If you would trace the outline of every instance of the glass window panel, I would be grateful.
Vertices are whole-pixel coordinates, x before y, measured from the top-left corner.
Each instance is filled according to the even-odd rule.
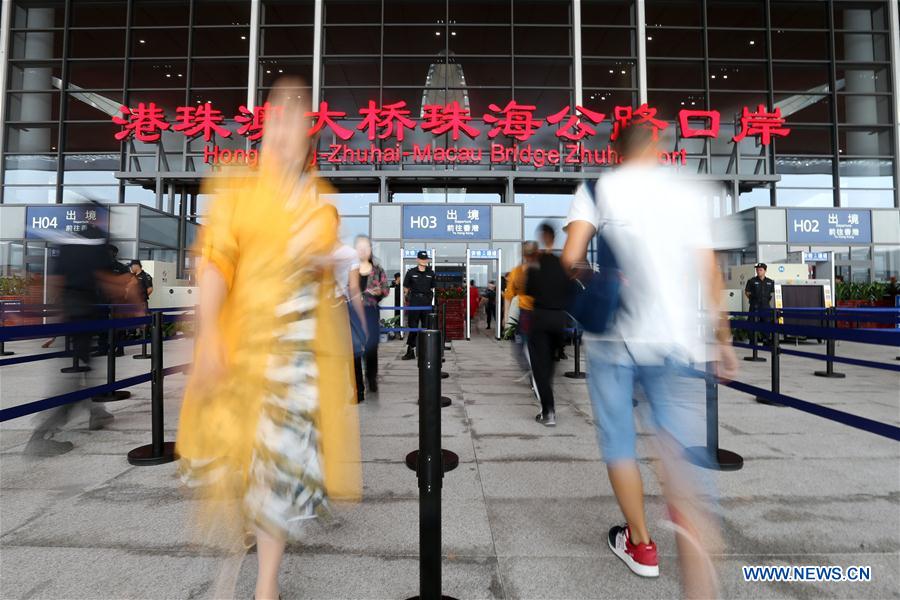
[[[690,62],[660,61],[648,60],[647,73],[648,87],[655,88],[694,89],[701,89],[705,87],[703,79],[704,70],[702,62]]]
[[[708,39],[709,57],[714,58],[733,58],[766,59],[766,37],[764,31],[722,30],[709,30],[707,33]]]
[[[90,171],[95,172],[102,172],[102,175],[105,179],[104,183],[118,183],[114,176],[114,172],[119,170],[120,160],[120,152],[108,154],[89,154],[69,155],[64,157],[64,163],[67,182],[73,182],[69,178],[75,176],[73,173]],[[96,179],[90,183],[97,183]],[[95,179],[97,175],[92,175]]]
[[[571,55],[570,29],[562,28],[516,27],[514,37],[514,46],[517,55],[525,54],[538,55]]]
[[[122,92],[111,94],[105,93],[85,93],[67,94],[67,109],[66,116],[67,120],[98,120],[109,121],[113,115],[107,111],[115,111],[115,116],[121,116],[117,110],[123,99]],[[110,102],[116,103],[111,107]]]
[[[247,96],[246,85],[243,88],[230,90],[220,89],[195,90],[191,92],[189,102],[192,104],[199,104],[210,102],[214,108],[220,110],[224,116],[226,121],[223,125],[227,128],[230,126],[231,117],[236,114],[239,106],[246,103]],[[174,115],[172,119],[174,122]]]
[[[758,258],[759,261],[772,263],[783,262],[787,260],[787,251],[785,245],[777,244],[761,244],[758,248],[759,253]]]
[[[443,24],[446,19],[446,3],[437,1],[433,2],[424,2],[417,0],[395,0],[384,3],[384,22],[389,23]],[[457,20],[455,22],[466,22]]]
[[[383,64],[383,83],[385,86],[404,85],[425,85],[429,75],[430,69],[433,64],[433,59],[427,58],[385,58]],[[378,63],[376,59],[375,68],[378,69]],[[326,79],[326,83],[330,83]]]
[[[8,155],[5,161],[5,167],[4,182],[7,186],[11,184],[36,185],[55,185],[57,178],[57,155]]]
[[[246,0],[195,0],[194,11],[194,25],[248,25],[250,21],[250,13],[251,3]]]
[[[73,27],[124,27],[126,24],[127,0],[99,0],[83,1],[73,2],[71,6],[71,23]]]
[[[890,77],[887,67],[862,65],[844,66],[839,65],[835,68],[839,91],[864,93],[871,92],[890,92]]]
[[[833,147],[831,137],[831,127],[807,127],[793,127],[790,134],[785,137],[778,137],[775,143],[779,154],[819,155],[833,154]]]
[[[634,0],[582,0],[581,5],[581,17],[583,25],[630,25],[634,24]]]
[[[816,157],[797,157],[778,155],[776,159],[776,171],[782,177],[778,185],[789,187],[833,187],[832,165],[834,161],[830,158]]]
[[[582,52],[584,56],[608,56],[612,57],[629,56],[636,56],[636,51],[634,41],[635,33],[630,29],[596,28],[582,28]]]
[[[470,109],[470,113],[473,117],[473,125],[476,129],[487,130],[487,126],[481,122],[482,116],[487,113],[491,112],[489,108],[490,104],[495,104],[503,108],[513,96],[512,90],[508,89],[472,89],[467,91]],[[524,96],[520,97],[518,89],[515,97],[521,103],[526,103],[523,99]],[[478,139],[483,141],[483,135]]]
[[[369,85],[379,85],[379,59],[360,58],[356,59],[349,58],[340,60],[329,58],[324,61],[323,74],[324,85],[332,86]],[[424,85],[424,76],[420,82]]]
[[[446,50],[446,28],[442,25],[424,27],[401,26],[384,26],[384,54],[424,55],[437,56]],[[381,42],[378,28],[364,28],[364,32],[359,36],[365,36],[365,40],[361,40],[354,44],[354,53],[378,55]],[[329,27],[329,31],[335,29]],[[340,53],[352,53],[343,51]]]
[[[703,58],[703,34],[702,30],[678,29],[666,29],[647,27],[647,56],[652,57],[661,57],[672,58],[676,57]]]
[[[312,82],[312,59],[303,60],[287,59],[262,59],[260,63],[258,74],[262,87],[271,87],[280,78],[286,76],[298,76],[306,82]],[[264,94],[261,99],[265,98]]]
[[[19,63],[9,63],[8,82],[8,90],[45,90],[50,91],[54,89],[52,78],[61,78],[61,62],[55,61],[53,62]]]
[[[188,28],[158,28],[156,29],[133,29],[131,35],[131,55],[138,58],[149,57],[186,56],[188,51]]]
[[[11,33],[11,54],[13,59],[44,60],[62,57],[63,31],[20,31]]]
[[[840,184],[842,188],[890,188],[894,186],[893,171],[893,159],[839,159]]]
[[[510,29],[506,27],[457,27],[450,32],[457,34],[450,36],[448,43],[451,54],[464,55],[475,54],[511,55],[511,42]],[[517,47],[517,53],[525,53],[525,52]]]
[[[133,9],[133,26],[189,26],[190,0],[134,0]]]
[[[339,236],[342,242],[349,245],[353,244],[356,237],[362,235],[369,236],[369,216],[363,217],[342,217],[340,220],[340,227]]]
[[[184,90],[148,90],[146,91],[133,91],[128,93],[128,106],[135,107],[141,102],[147,103],[154,102],[158,107],[162,108],[168,120],[172,121],[175,117],[177,107],[185,104],[186,99]]]
[[[125,30],[94,30],[88,29],[86,30],[73,30],[69,33],[71,38],[69,55],[73,58],[117,57],[123,57],[125,53]]]
[[[565,221],[565,217],[539,218],[525,217],[523,225],[523,234],[526,240],[538,240],[538,229],[542,223],[548,223],[553,226],[556,232],[554,247],[556,249],[561,249],[564,245],[566,237],[562,231]]]
[[[885,61],[889,60],[888,35],[881,33],[835,32],[835,48],[837,60],[842,61],[862,62]]]
[[[224,87],[247,86],[247,60],[220,61],[196,60],[192,62],[192,85],[196,87]]]
[[[465,82],[469,86],[511,86],[512,59],[483,59],[472,57],[456,57],[456,64],[460,65]]]
[[[118,151],[121,143],[113,137],[120,131],[121,127],[109,121],[109,123],[71,123],[66,125],[65,152],[93,152]]]
[[[514,93],[516,101],[521,104],[536,106],[535,114],[535,118],[544,119],[546,115],[553,114],[560,111],[564,107],[572,106],[572,92],[565,90],[537,89],[521,89],[517,88]],[[501,101],[496,104],[502,109],[504,105]]]
[[[261,38],[260,54],[265,55],[313,55],[314,29],[310,27],[277,27],[262,29]]]
[[[3,192],[3,203],[10,204],[55,203],[56,199],[56,187],[27,186],[5,186]]]
[[[122,89],[125,63],[124,61],[101,61],[92,60],[88,61],[70,61],[69,66],[69,88],[72,92],[74,85],[83,90],[102,89]],[[102,93],[106,97],[118,97],[113,93]]]
[[[66,185],[82,185],[91,184],[118,185],[118,181],[115,176],[115,173],[118,169],[118,155],[115,155],[113,168],[116,170],[96,170],[96,167],[89,162],[82,160],[91,155],[78,155],[76,156],[67,157],[66,162],[67,169],[64,173],[64,181]],[[70,158],[79,161],[75,164],[79,166],[86,166],[89,168],[75,169],[69,169]],[[108,161],[99,161],[101,164]]]
[[[738,209],[739,211],[758,206],[770,206],[771,202],[770,196],[771,192],[768,188],[755,188],[748,191],[741,191],[738,202]]]
[[[768,77],[766,65],[762,63],[741,63],[737,62],[723,63],[717,63],[711,62],[709,66],[710,72],[710,89],[763,90],[768,89]]]
[[[829,26],[827,14],[828,2],[796,2],[779,1],[771,3],[771,27],[814,29],[825,29]]]
[[[591,59],[585,59],[582,66],[583,80],[585,86],[630,87],[636,87],[636,66],[634,62],[628,61],[602,61]]]
[[[838,94],[838,119],[840,123],[870,125],[891,124],[891,96],[867,96]]]
[[[836,29],[865,30],[888,30],[888,9],[884,1],[868,1],[852,0],[850,1],[834,2],[834,25]]]
[[[838,129],[839,145],[839,152],[845,155],[888,155],[892,154],[891,142],[892,138],[890,129],[884,128],[854,128],[843,126]]]
[[[637,95],[635,91],[601,90],[584,89],[584,104],[588,109],[597,110],[607,115],[612,114],[615,106],[636,106],[637,100]],[[598,129],[598,137],[603,137],[603,127],[609,128],[609,119],[607,118]],[[604,138],[604,147],[608,139]]]
[[[265,25],[272,24],[313,24],[314,20],[314,8],[315,4],[314,0],[263,0],[261,3],[261,23]]]
[[[336,110],[346,112],[350,117],[358,116],[358,108],[367,106],[369,99],[378,99],[378,88],[324,88],[323,93],[323,99],[329,103],[329,110]],[[393,102],[402,99],[408,101],[407,106],[414,106],[418,109],[421,99],[422,92],[420,87],[417,92],[419,100],[415,100],[415,95],[411,90],[409,94],[398,94],[398,90],[391,90],[390,97],[386,89],[383,103]],[[414,104],[408,103],[412,99]]]
[[[41,92],[39,93],[11,93],[7,94],[8,107],[7,117],[9,121],[40,122],[54,122],[59,120],[59,92]]]
[[[567,215],[573,199],[573,194],[528,193],[515,192],[515,202],[524,205],[524,216],[549,217],[563,217]]]
[[[12,11],[12,28],[40,28],[65,27],[65,0],[47,0],[37,3],[32,0],[15,0],[14,7]]]
[[[567,0],[520,0],[513,3],[513,21],[518,24],[570,24],[571,1]]]
[[[829,207],[834,206],[834,198],[832,189],[787,189],[778,187],[776,190],[776,206],[804,207]]]
[[[900,277],[900,246],[874,246],[874,275],[876,280],[886,281],[893,277]]]
[[[830,85],[830,79],[828,65],[779,63],[775,62],[773,68],[774,89],[787,91],[800,90],[804,91],[811,90],[827,91]]]
[[[451,23],[479,23],[502,24],[511,22],[511,3],[505,0],[453,0],[449,5],[449,18]],[[417,0],[414,4],[427,4]],[[435,4],[443,4],[439,2]]]
[[[249,30],[245,28],[193,28],[193,50],[196,56],[242,56],[246,57],[249,51]]]
[[[6,134],[6,151],[16,153],[37,154],[55,151],[58,139],[58,125],[39,126],[29,125],[7,125]]]
[[[515,80],[516,86],[571,86],[571,59],[520,59],[516,58],[515,63]]]
[[[184,86],[187,67],[186,60],[142,60],[140,61],[131,61],[130,88],[175,88]]]
[[[705,94],[701,92],[694,93],[688,92],[668,92],[656,91],[650,90],[648,97],[648,104],[652,107],[658,109],[657,118],[673,121],[677,118],[678,112],[683,109],[692,110],[700,110],[705,109]]]
[[[340,215],[369,215],[369,204],[378,202],[378,191],[372,192],[347,192],[323,194],[319,197],[322,201],[332,204],[337,208]]]
[[[712,92],[710,95],[710,108],[719,111],[721,115],[721,119],[723,123],[740,122],[740,116],[742,115],[743,107],[748,107],[755,112],[759,104],[768,105],[768,93],[759,91],[748,91],[746,92]]]
[[[843,207],[866,208],[890,208],[894,206],[894,194],[893,190],[860,189],[840,189],[840,205]]]
[[[827,59],[829,51],[828,38],[827,32],[774,30],[772,34],[773,56],[775,60],[781,59],[796,60],[820,60]]]
[[[862,247],[858,246],[850,246],[850,261],[865,261],[870,259],[871,255],[871,248],[867,246]]]
[[[763,0],[707,0],[707,24],[711,27],[739,27],[744,28],[765,27],[765,12]]]
[[[375,23],[380,22],[382,13],[382,2],[378,0],[326,0],[324,4],[324,23]]]
[[[648,26],[702,26],[702,10],[700,0],[647,0],[646,5],[646,21]]]
[[[781,111],[783,116],[789,123],[832,123],[832,118],[830,96],[820,95],[793,95],[775,94],[775,103],[782,103],[787,107]]]

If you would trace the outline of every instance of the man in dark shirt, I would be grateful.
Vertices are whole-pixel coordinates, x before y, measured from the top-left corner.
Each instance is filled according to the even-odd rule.
[[[149,298],[153,291],[153,280],[151,276],[142,269],[142,263],[138,260],[132,260],[130,265],[131,271],[134,275],[141,290],[140,297],[146,304],[149,300]]]
[[[528,342],[529,356],[533,375],[542,410],[535,418],[537,422],[547,426],[556,426],[555,407],[552,384],[555,364],[554,357],[563,340],[563,335],[567,322],[566,306],[569,280],[558,257],[550,252],[546,251],[539,254],[536,263],[527,271],[526,294],[533,298],[532,322]],[[542,238],[555,233],[550,226],[548,231],[542,229]]]
[[[745,287],[745,295],[749,301],[749,310],[752,314],[758,311],[763,311],[758,315],[752,316],[751,319],[757,322],[770,322],[772,319],[769,313],[771,300],[775,290],[775,286],[774,281],[766,276],[767,265],[764,262],[755,264],[756,276],[749,280]],[[771,339],[768,334],[763,333],[760,337],[765,341]]]
[[[429,258],[426,251],[418,251],[417,256],[417,266],[407,271],[404,278],[403,286],[407,301],[406,306],[428,306],[432,304],[436,278],[434,272],[429,265]],[[426,310],[412,310],[407,312],[407,323],[409,328],[417,328],[424,325]],[[410,331],[407,340],[407,350],[401,360],[410,360],[415,358],[415,352],[417,336],[415,331]]]

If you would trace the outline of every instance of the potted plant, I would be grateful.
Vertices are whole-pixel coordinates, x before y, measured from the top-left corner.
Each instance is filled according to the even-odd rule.
[[[382,318],[380,321],[380,327],[383,329],[389,329],[398,328],[400,325],[400,316],[398,315],[388,318]],[[387,342],[388,340],[392,340],[396,338],[396,332],[390,331],[392,332],[384,332],[380,333],[380,342]]]

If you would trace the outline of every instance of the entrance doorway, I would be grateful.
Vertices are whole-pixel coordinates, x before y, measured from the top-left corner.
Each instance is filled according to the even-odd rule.
[[[498,249],[485,249],[469,248],[467,252],[466,269],[466,294],[467,306],[466,339],[471,339],[472,331],[481,329],[481,323],[485,322],[485,328],[494,331],[495,339],[500,340],[502,334],[501,319],[501,306],[502,302],[499,296],[499,283],[501,278],[502,250]],[[473,284],[478,291],[479,305],[477,309],[471,305],[471,288]],[[490,308],[490,318],[487,309],[491,296],[495,305]],[[487,323],[489,318],[492,324],[488,328]]]

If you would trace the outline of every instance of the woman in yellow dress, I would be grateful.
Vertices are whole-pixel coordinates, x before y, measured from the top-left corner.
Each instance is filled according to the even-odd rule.
[[[259,172],[216,178],[216,196],[202,234],[199,319],[193,372],[182,407],[177,444],[183,480],[204,491],[203,523],[232,544],[249,533],[255,536],[259,560],[256,599],[278,598],[278,573],[287,539],[296,538],[309,520],[327,513],[328,498],[358,499],[361,487],[358,427],[350,382],[353,374],[346,312],[335,301],[329,256],[338,236],[334,213],[318,200],[316,176],[303,167],[308,164],[308,91],[299,81],[279,84],[271,95]],[[236,514],[222,509],[237,505]]]

